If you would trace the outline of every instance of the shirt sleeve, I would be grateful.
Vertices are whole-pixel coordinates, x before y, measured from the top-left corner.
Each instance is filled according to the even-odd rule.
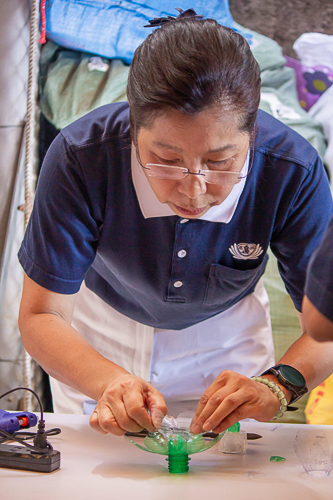
[[[327,318],[333,322],[333,219],[332,217],[324,237],[320,245],[312,257],[309,264],[305,288],[305,293],[314,306]]]
[[[102,222],[101,213],[95,208],[101,204],[88,191],[83,171],[75,155],[65,140],[64,136],[60,133],[53,142],[45,158],[38,181],[34,206],[18,256],[20,262],[27,275],[38,284],[49,290],[59,293],[72,294],[78,291],[86,273],[94,260]],[[103,197],[103,188],[99,196]],[[90,201],[94,198],[94,204]]]
[[[306,275],[306,270],[311,256],[318,246],[326,230],[333,213],[332,197],[326,172],[318,155],[312,166],[306,170],[304,166],[305,173],[290,203],[288,210],[284,216],[283,222],[272,235],[271,248],[278,261],[278,267],[288,293],[291,297],[297,310],[301,311]]]

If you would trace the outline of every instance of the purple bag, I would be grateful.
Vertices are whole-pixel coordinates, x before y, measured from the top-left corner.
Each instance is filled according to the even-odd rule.
[[[304,65],[299,61],[285,55],[286,61],[286,66],[293,68],[295,70],[296,78],[296,84],[299,101],[302,108],[308,111],[325,91],[333,84],[333,71],[332,69],[322,65],[316,65],[313,67],[308,67]]]

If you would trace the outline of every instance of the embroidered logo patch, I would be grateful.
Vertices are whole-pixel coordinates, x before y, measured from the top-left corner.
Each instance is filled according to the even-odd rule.
[[[259,244],[249,243],[242,243],[236,244],[235,242],[229,249],[229,250],[235,259],[241,259],[245,260],[250,259],[257,259],[260,254],[262,254],[263,250]]]

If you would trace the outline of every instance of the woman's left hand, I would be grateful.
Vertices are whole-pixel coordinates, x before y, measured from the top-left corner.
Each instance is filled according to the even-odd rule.
[[[267,386],[232,371],[226,370],[221,373],[208,388],[203,395],[200,400],[190,427],[190,430],[196,434],[207,431],[212,431],[219,433],[224,431],[237,422],[245,418],[253,418],[259,421],[268,421],[272,419],[280,407],[280,403],[278,398]]]

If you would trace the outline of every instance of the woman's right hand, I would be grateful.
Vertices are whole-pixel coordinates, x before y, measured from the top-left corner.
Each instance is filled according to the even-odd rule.
[[[147,382],[140,378],[127,373],[120,374],[106,386],[100,398],[90,419],[90,426],[95,430],[103,434],[110,433],[118,436],[123,435],[128,431],[133,432],[137,432],[145,428],[152,432],[159,428],[163,418],[167,412],[167,407],[163,395]]]

